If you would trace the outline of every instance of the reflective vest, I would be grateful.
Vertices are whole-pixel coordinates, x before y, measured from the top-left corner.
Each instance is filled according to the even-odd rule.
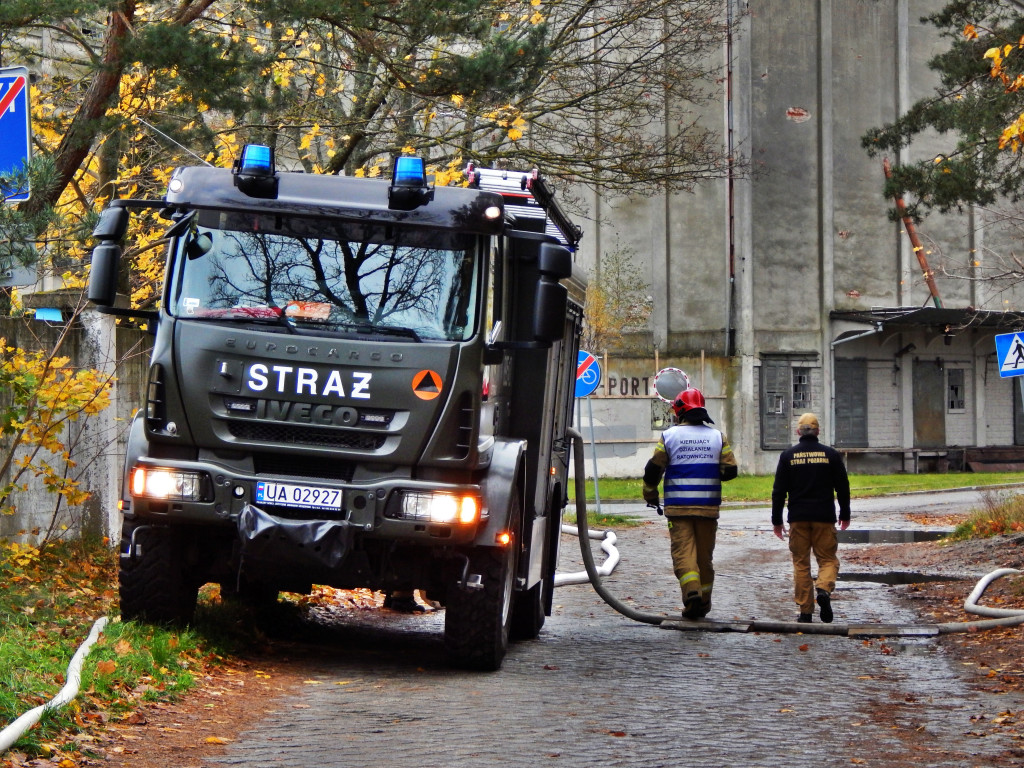
[[[662,438],[668,459],[664,480],[664,502],[666,506],[721,506],[720,458],[723,445],[723,435],[717,429],[704,425],[678,425],[665,431]]]

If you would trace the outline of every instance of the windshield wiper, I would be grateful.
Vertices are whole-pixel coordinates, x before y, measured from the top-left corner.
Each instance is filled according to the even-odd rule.
[[[393,326],[379,326],[368,323],[351,323],[344,323],[345,327],[361,333],[377,335],[382,335],[399,336],[412,339],[418,343],[422,340],[418,333],[412,328]]]
[[[263,312],[258,313],[247,313],[243,312],[239,314],[226,314],[221,316],[211,315],[206,315],[207,319],[222,320],[238,324],[244,324],[265,325],[285,328],[291,335],[299,332],[289,318],[282,314],[267,313]],[[238,312],[237,308],[231,312]]]

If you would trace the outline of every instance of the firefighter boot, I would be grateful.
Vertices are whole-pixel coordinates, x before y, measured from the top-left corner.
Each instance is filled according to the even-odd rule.
[[[706,614],[703,611],[703,602],[699,592],[692,592],[687,595],[684,600],[684,609],[682,613],[683,618],[693,620],[701,618]]]
[[[834,617],[830,599],[830,595],[825,589],[817,588],[816,593],[816,601],[819,607],[821,621],[825,623],[832,623]]]

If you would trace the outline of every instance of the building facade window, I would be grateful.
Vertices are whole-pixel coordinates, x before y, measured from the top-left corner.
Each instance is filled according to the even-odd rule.
[[[794,421],[801,413],[814,410],[814,368],[807,363],[813,360],[811,355],[766,355],[761,359],[760,378],[760,414],[761,448],[768,450],[786,449],[795,442]]]
[[[959,369],[951,368],[947,370],[947,411],[953,413],[964,412],[966,408],[965,399],[965,373],[964,369]]]
[[[802,413],[811,410],[811,372],[810,368],[802,367],[794,367],[792,370],[792,390],[793,394],[792,401],[794,413]]]

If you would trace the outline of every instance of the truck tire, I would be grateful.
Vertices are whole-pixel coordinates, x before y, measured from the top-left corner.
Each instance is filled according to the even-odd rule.
[[[493,547],[481,548],[471,559],[470,573],[480,573],[483,578],[483,588],[475,590],[464,590],[457,584],[449,590],[445,611],[444,644],[450,663],[454,666],[482,671],[493,671],[499,669],[507,651],[510,634],[517,545],[513,542],[503,548]]]
[[[132,530],[126,529],[122,536],[119,576],[121,619],[160,623],[186,624],[193,619],[200,585],[191,576],[185,562],[183,537],[180,531],[171,527],[141,526],[135,532],[136,553],[128,558]]]

